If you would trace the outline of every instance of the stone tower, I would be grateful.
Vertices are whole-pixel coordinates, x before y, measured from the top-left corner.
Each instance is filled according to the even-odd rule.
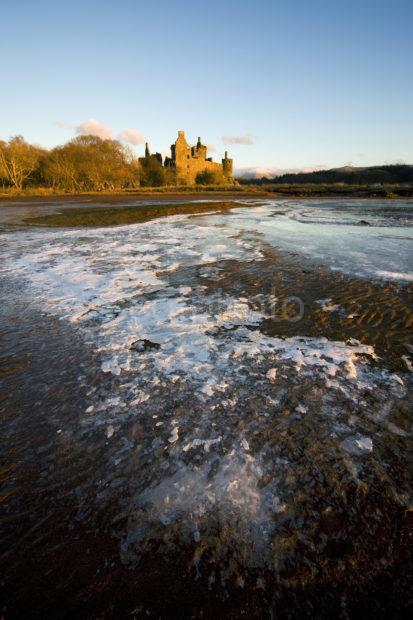
[[[188,176],[189,166],[190,153],[189,152],[190,150],[185,137],[184,131],[180,130],[178,133],[178,137],[175,143],[171,149],[173,152],[173,157],[175,164],[177,179],[184,179]]]
[[[224,159],[222,159],[223,173],[224,177],[229,180],[232,180],[233,168],[233,160],[232,158],[228,158],[228,154],[226,150]]]
[[[145,144],[145,155],[144,157],[140,157],[139,160],[140,164],[144,166],[149,162],[152,160],[157,160],[162,167],[163,160],[162,157],[162,154],[157,152],[158,153],[152,154],[150,152],[149,144],[147,141]]]

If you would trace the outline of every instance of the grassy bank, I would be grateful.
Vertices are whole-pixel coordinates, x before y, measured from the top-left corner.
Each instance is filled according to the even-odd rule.
[[[323,197],[374,198],[400,198],[413,197],[413,185],[407,184],[393,185],[350,185],[341,183],[333,184],[264,184],[260,186],[252,186],[256,188],[260,187],[268,193],[274,196],[281,197]],[[246,187],[252,187],[248,185]]]
[[[173,204],[165,204],[133,206],[113,206],[103,207],[99,206],[88,208],[67,208],[64,212],[60,213],[39,216],[25,219],[24,222],[31,225],[53,227],[78,227],[109,226],[130,224],[147,221],[151,219],[178,214],[199,214],[218,211],[226,211],[232,208],[246,205],[232,201],[223,201],[204,204],[195,203]]]
[[[0,198],[6,202],[11,202],[31,198],[39,200],[50,197],[56,200],[67,200],[74,198],[84,201],[95,198],[101,201],[120,200],[124,198],[143,198],[152,197],[171,198],[175,197],[230,196],[251,196],[292,197],[309,198],[313,197],[382,198],[405,198],[413,197],[413,184],[385,185],[350,185],[341,183],[333,184],[289,184],[269,183],[260,185],[244,184],[227,186],[217,185],[211,186],[177,187],[172,186],[139,188],[132,189],[79,192],[65,192],[61,190],[50,188],[26,188],[18,191],[12,188],[6,188],[0,189]]]
[[[235,185],[225,186],[221,185],[203,186],[199,186],[177,187],[178,186],[144,187],[136,188],[132,189],[76,192],[65,191],[56,188],[34,187],[29,187],[19,190],[12,188],[0,188],[0,198],[9,199],[29,197],[68,197],[89,196],[93,197],[110,196],[121,196],[128,197],[141,196],[189,195],[212,194],[266,194],[266,189],[259,186]]]

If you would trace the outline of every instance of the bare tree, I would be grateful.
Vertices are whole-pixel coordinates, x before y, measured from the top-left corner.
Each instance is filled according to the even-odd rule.
[[[39,159],[42,152],[41,149],[27,143],[22,136],[15,136],[8,141],[0,143],[0,170],[3,174],[11,186],[17,189],[21,189],[23,185],[30,177],[38,165]]]

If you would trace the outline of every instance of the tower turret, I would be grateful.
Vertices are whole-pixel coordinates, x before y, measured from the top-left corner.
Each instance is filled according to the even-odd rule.
[[[225,178],[229,180],[232,180],[233,167],[233,162],[232,158],[228,158],[228,153],[226,150],[224,159],[222,159],[223,173]]]
[[[150,153],[149,144],[147,141],[145,144],[145,157],[148,158],[150,157]]]

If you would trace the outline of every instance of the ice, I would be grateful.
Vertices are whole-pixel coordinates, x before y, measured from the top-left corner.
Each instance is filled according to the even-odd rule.
[[[251,250],[251,243],[240,245],[231,223],[231,230],[211,225],[219,216],[209,216],[200,227],[181,217],[140,225],[89,231],[87,239],[78,244],[79,231],[31,233],[24,254],[5,261],[8,267],[28,279],[42,309],[46,300],[48,311],[77,324],[102,355],[102,371],[119,376],[126,371],[146,371],[157,376],[190,373],[192,379],[201,382],[200,391],[210,397],[221,390],[223,369],[229,360],[241,362],[246,357],[258,360],[269,354],[276,354],[274,359],[293,361],[297,371],[318,366],[333,378],[342,366],[350,380],[357,380],[357,365],[360,355],[374,356],[373,349],[359,344],[350,346],[311,339],[284,339],[268,338],[257,332],[243,331],[243,326],[259,325],[265,316],[251,307],[245,296],[237,298],[222,294],[210,298],[206,307],[202,289],[185,286],[176,289],[160,274],[176,269],[183,263],[189,265],[202,263],[205,245],[216,263],[224,251],[239,259],[249,260],[259,245]],[[141,338],[158,343],[161,349],[138,354],[130,346]],[[221,328],[233,330],[226,339],[219,338],[214,333]],[[275,381],[275,371],[268,371],[267,379]],[[135,404],[143,402],[137,393]],[[190,251],[199,251],[195,257]]]
[[[102,368],[103,372],[107,373],[111,373],[115,375],[120,375],[121,371],[121,368],[116,359],[112,358],[112,359],[107,360],[102,363]]]
[[[389,280],[400,280],[409,282],[413,282],[413,272],[402,273],[402,272],[381,271],[377,271],[376,274],[378,277],[383,278]]]
[[[266,374],[266,377],[271,381],[275,379],[277,374],[277,370],[276,368],[272,368],[268,370]]]
[[[357,479],[359,465],[367,461],[366,456],[379,453],[380,432],[402,440],[407,432],[391,419],[395,401],[406,393],[405,379],[369,363],[377,359],[374,348],[356,340],[342,342],[307,336],[272,337],[259,331],[266,316],[235,286],[216,292],[217,280],[226,274],[222,261],[260,261],[264,243],[299,251],[330,266],[352,273],[356,267],[365,275],[382,269],[374,266],[379,241],[367,228],[357,227],[356,213],[339,225],[340,214],[332,208],[333,215],[318,207],[317,216],[310,205],[294,216],[290,202],[269,201],[257,210],[235,209],[227,219],[221,213],[200,218],[177,217],[136,225],[84,231],[18,231],[8,236],[8,250],[2,261],[7,275],[25,282],[25,293],[32,307],[69,323],[98,357],[104,376],[102,381],[114,393],[89,391],[81,427],[93,441],[94,432],[107,438],[107,480],[111,480],[125,458],[125,474],[129,487],[124,499],[129,520],[123,535],[122,552],[127,563],[159,526],[172,528],[195,543],[203,537],[202,525],[208,515],[240,535],[252,565],[275,561],[270,544],[279,518],[294,512],[309,480],[302,482],[301,452],[311,432],[310,449],[330,463],[339,457],[344,469]],[[397,258],[390,243],[393,274],[407,273],[404,242]],[[324,311],[332,312],[339,309],[332,299],[319,300]],[[133,347],[133,343],[148,340],[160,347]],[[369,409],[376,395],[389,403]],[[315,235],[321,226],[336,230]],[[325,216],[332,224],[310,221]],[[315,459],[306,455],[305,467]]]
[[[413,364],[410,359],[407,355],[405,355],[401,356],[402,361],[403,360],[406,367],[409,372],[413,372]]]
[[[340,307],[340,305],[338,304],[331,304],[332,300],[333,299],[330,298],[326,299],[321,299],[316,301],[321,307],[323,311],[328,312],[333,312],[337,311]]]
[[[179,434],[179,429],[178,427],[174,427],[171,434],[168,439],[168,440],[170,443],[174,443],[178,440]]]
[[[184,286],[179,288],[179,291],[181,295],[188,295],[192,292],[192,288],[188,286]]]
[[[363,455],[372,452],[373,448],[373,443],[371,438],[362,436],[357,437],[349,437],[341,442],[341,447],[351,455]]]
[[[138,391],[135,391],[135,397],[131,403],[132,405],[136,406],[150,399],[150,394]]]
[[[367,200],[315,200],[267,201],[259,214],[254,215],[250,210],[237,209],[232,211],[231,221],[233,226],[238,226],[246,230],[258,229],[269,243],[287,251],[294,251],[336,270],[364,277],[411,282],[413,278],[411,269],[412,259],[412,229],[411,201]],[[366,211],[370,226],[360,226],[360,220],[366,219]]]
[[[307,408],[304,406],[300,404],[295,409],[296,412],[302,414],[306,414],[307,412]]]
[[[219,438],[205,440],[197,439],[195,439],[188,443],[182,448],[183,452],[186,452],[193,448],[195,448],[199,446],[202,446],[205,452],[209,452],[211,447],[212,446],[222,441],[222,437],[217,437]]]
[[[154,518],[167,519],[169,523],[179,518],[182,513],[192,513],[193,518],[201,518],[206,512],[211,510],[226,511],[230,519],[235,517],[242,520],[247,528],[251,519],[256,520],[257,524],[266,521],[270,514],[270,509],[262,499],[261,494],[257,487],[257,483],[262,474],[260,466],[252,456],[241,452],[237,453],[233,451],[221,460],[219,470],[212,479],[208,481],[208,474],[211,465],[209,461],[204,467],[194,469],[183,464],[173,476],[164,478],[160,484],[142,493],[140,500],[141,505],[150,505]]]

